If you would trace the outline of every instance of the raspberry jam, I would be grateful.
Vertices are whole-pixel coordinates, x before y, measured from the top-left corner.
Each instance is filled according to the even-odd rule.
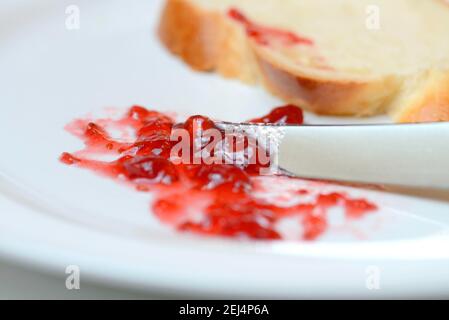
[[[314,45],[314,42],[310,39],[298,35],[292,32],[260,25],[253,22],[249,19],[241,12],[234,8],[233,8],[228,11],[228,16],[241,24],[245,27],[247,35],[261,45],[269,45],[272,41],[277,41],[285,45]]]
[[[66,127],[68,131],[84,141],[85,149],[74,153],[63,153],[59,159],[64,164],[87,169],[132,186],[140,192],[151,192],[154,197],[151,211],[163,222],[173,226],[178,230],[202,235],[269,240],[277,240],[285,238],[278,225],[285,219],[291,218],[302,227],[302,232],[295,237],[299,239],[312,240],[322,235],[328,227],[327,216],[330,209],[341,208],[349,219],[359,218],[377,209],[376,205],[364,199],[354,199],[343,193],[323,193],[307,186],[298,186],[302,180],[285,176],[262,176],[259,172],[265,165],[259,162],[215,163],[207,161],[223,152],[230,158],[243,151],[237,148],[230,151],[221,146],[205,153],[209,139],[202,136],[198,138],[197,133],[215,130],[221,138],[226,134],[215,122],[205,116],[193,116],[180,124],[167,115],[138,106],[133,106],[120,119],[75,120]],[[254,123],[303,124],[303,114],[301,109],[291,104],[275,109],[267,115],[250,121]],[[188,148],[181,150],[189,155],[186,163],[173,156],[178,140],[173,138],[174,129],[183,129],[188,135]],[[245,151],[254,152],[256,147],[248,142],[240,146]],[[123,134],[120,139],[113,138],[110,133],[113,129]],[[195,164],[194,154],[199,150],[204,156]],[[97,160],[98,155],[113,157],[112,161]]]
[[[299,125],[303,123],[304,119],[302,109],[299,108],[293,105],[288,105],[273,109],[270,113],[263,117],[251,120],[248,122],[254,123],[277,124],[286,124]]]

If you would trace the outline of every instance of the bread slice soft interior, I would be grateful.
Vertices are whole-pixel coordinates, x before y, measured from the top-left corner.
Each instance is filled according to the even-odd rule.
[[[215,70],[227,77],[238,78],[249,83],[261,83],[273,93],[288,102],[297,104],[309,110],[320,114],[365,116],[389,112],[397,122],[449,121],[449,4],[444,0],[167,0],[160,23],[159,34],[163,42],[171,51],[180,56],[196,70],[209,71]]]

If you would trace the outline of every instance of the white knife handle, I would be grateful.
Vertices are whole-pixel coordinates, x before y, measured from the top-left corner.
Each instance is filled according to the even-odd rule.
[[[281,143],[279,153],[279,166],[301,177],[381,184],[389,184],[407,186],[440,188],[449,189],[449,123],[433,123],[430,124],[394,125],[350,126],[319,126],[285,127],[285,136]]]

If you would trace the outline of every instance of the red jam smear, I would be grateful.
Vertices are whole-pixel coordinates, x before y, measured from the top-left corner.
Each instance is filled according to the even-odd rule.
[[[378,209],[376,205],[364,199],[353,199],[342,193],[329,193],[317,194],[305,203],[296,200],[308,199],[313,192],[303,187],[294,190],[287,198],[294,201],[287,205],[271,201],[267,195],[270,191],[262,183],[268,179],[276,179],[276,184],[300,179],[280,176],[270,177],[259,175],[260,169],[267,166],[258,162],[250,164],[206,164],[204,160],[198,164],[175,163],[171,157],[171,151],[178,141],[172,141],[170,137],[173,129],[182,128],[189,132],[191,139],[191,151],[204,148],[208,141],[193,139],[196,130],[216,129],[224,135],[224,131],[208,118],[203,116],[194,116],[179,124],[167,115],[138,106],[133,106],[120,119],[75,120],[65,128],[84,141],[85,148],[75,153],[63,153],[59,159],[64,164],[84,168],[131,185],[141,192],[151,192],[154,196],[152,211],[163,222],[174,226],[177,230],[204,235],[269,240],[278,240],[284,238],[278,227],[282,219],[290,217],[298,218],[297,222],[302,224],[303,232],[298,238],[313,240],[322,235],[327,229],[327,214],[329,209],[339,207],[345,210],[347,218],[359,218]],[[301,109],[292,104],[275,109],[267,115],[250,121],[254,123],[303,124],[303,114]],[[135,136],[125,141],[112,138],[108,132],[110,129],[131,130]],[[115,159],[111,161],[102,161],[95,159],[98,154],[111,156]],[[255,148],[250,144],[245,144],[243,148]]]
[[[303,110],[294,105],[289,104],[285,106],[273,109],[270,113],[260,118],[253,119],[248,122],[254,123],[271,124],[285,124],[298,125],[303,124],[304,121]]]
[[[268,45],[274,40],[279,41],[285,45],[309,45],[311,46],[315,44],[312,40],[289,31],[263,26],[255,23],[245,16],[242,12],[235,8],[231,8],[228,12],[228,16],[234,20],[242,24],[245,28],[248,36],[256,41],[259,45]]]

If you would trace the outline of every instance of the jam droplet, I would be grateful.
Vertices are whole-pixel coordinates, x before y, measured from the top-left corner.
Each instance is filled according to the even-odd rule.
[[[178,180],[178,172],[174,165],[166,159],[157,157],[136,157],[128,160],[123,163],[123,172],[129,180],[144,180],[148,181],[152,183],[167,184],[171,184]]]
[[[71,165],[75,164],[81,161],[79,159],[71,154],[66,152],[64,152],[60,157],[60,161],[64,163],[64,164]]]
[[[368,212],[376,211],[378,208],[376,205],[370,202],[365,199],[345,199],[346,205],[346,214],[350,217],[354,218],[358,218],[362,216]]]
[[[214,122],[210,119],[206,117],[198,115],[195,116],[192,116],[187,119],[182,126],[182,127],[188,131],[191,137],[192,137],[199,132],[197,131],[203,131],[203,132],[209,129],[217,129]]]
[[[196,181],[196,186],[203,190],[215,190],[230,191],[236,193],[247,191],[251,189],[251,183],[249,175],[241,168],[231,165],[201,165],[196,172],[194,180]]]
[[[167,159],[170,155],[171,150],[174,144],[171,140],[169,136],[157,133],[146,137],[146,139],[141,141],[136,142],[132,147],[137,148],[137,155],[142,156],[159,156]]]
[[[251,123],[276,124],[286,124],[299,125],[303,124],[304,118],[302,109],[294,105],[288,105],[280,107],[274,109],[268,114],[260,118],[250,120]]]
[[[306,240],[314,240],[324,233],[327,227],[327,220],[322,216],[306,215],[303,221],[304,231],[303,238]]]
[[[162,119],[155,119],[144,123],[145,124],[137,131],[138,141],[144,141],[150,139],[152,139],[153,136],[158,135],[164,136],[169,138],[172,130],[173,124],[171,121],[166,121]]]

